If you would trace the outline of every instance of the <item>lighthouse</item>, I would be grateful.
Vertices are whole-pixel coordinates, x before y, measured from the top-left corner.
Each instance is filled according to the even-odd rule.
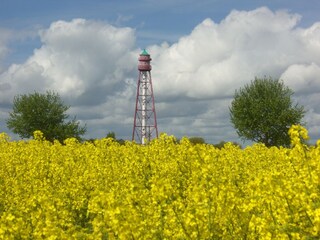
[[[134,120],[133,132],[132,136],[132,140],[138,143],[145,144],[151,140],[158,137],[158,133],[155,106],[153,90],[151,74],[151,70],[152,68],[150,63],[152,59],[151,58],[149,53],[145,50],[143,50],[140,55],[138,59],[138,68],[139,74],[137,86],[136,103],[135,107]]]

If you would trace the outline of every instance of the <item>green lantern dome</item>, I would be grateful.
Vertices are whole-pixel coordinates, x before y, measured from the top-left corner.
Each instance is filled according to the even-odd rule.
[[[145,50],[147,49],[143,49],[142,53],[139,55],[149,55],[149,53]]]

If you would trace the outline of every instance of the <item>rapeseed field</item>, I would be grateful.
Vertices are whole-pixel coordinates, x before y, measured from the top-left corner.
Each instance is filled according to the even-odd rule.
[[[293,126],[289,132],[292,143],[292,148],[273,147],[268,148],[261,144],[254,144],[243,149],[228,142],[222,149],[206,144],[192,145],[186,137],[178,143],[174,137],[162,134],[160,138],[144,146],[129,142],[121,145],[109,138],[81,143],[74,139],[67,139],[64,144],[47,142],[37,130],[33,140],[25,141],[11,141],[5,133],[0,134],[0,239],[320,239],[320,141],[314,146],[308,146],[303,143],[308,137],[307,130],[300,126]]]

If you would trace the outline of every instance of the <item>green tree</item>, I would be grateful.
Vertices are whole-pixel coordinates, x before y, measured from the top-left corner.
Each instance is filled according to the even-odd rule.
[[[231,121],[240,137],[245,140],[250,140],[263,143],[267,146],[290,146],[290,139],[288,133],[290,126],[294,124],[302,124],[301,121],[305,113],[304,107],[293,103],[292,99],[293,91],[284,85],[283,81],[278,79],[274,79],[270,77],[258,78],[256,77],[254,81],[240,89],[235,91],[234,99],[231,104],[230,111],[230,115]]]
[[[205,144],[205,142],[204,138],[200,137],[190,137],[189,140],[191,143],[196,144]]]
[[[112,138],[113,139],[121,145],[124,145],[125,144],[125,140],[121,139],[117,139],[116,136],[115,132],[111,131],[112,132],[108,132],[106,136],[106,138]]]
[[[109,138],[116,139],[115,133],[113,132],[108,132],[106,136],[106,138]]]
[[[48,90],[45,94],[38,93],[19,95],[15,96],[13,102],[13,110],[10,114],[7,120],[7,127],[24,139],[33,136],[33,131],[38,130],[42,131],[47,140],[52,141],[55,139],[61,142],[65,139],[70,137],[74,137],[78,139],[86,132],[86,126],[82,127],[78,121],[74,118],[69,121],[65,121],[70,117],[66,112],[70,107],[65,105],[58,94]]]
[[[231,143],[235,146],[239,146],[239,148],[242,148],[241,144],[240,144],[236,142],[232,142],[220,141],[219,143],[215,144],[213,144],[214,147],[220,149],[222,149],[223,148],[225,144],[230,143]]]

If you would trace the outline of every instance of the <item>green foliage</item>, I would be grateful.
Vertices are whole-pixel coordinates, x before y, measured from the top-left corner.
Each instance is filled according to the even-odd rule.
[[[112,140],[112,141],[116,142],[121,145],[125,145],[126,140],[122,139],[117,139],[116,136],[115,132],[111,131],[112,132],[108,132],[105,138],[111,138]],[[96,141],[100,139],[89,138],[91,139],[84,140],[86,141],[94,144],[95,140]]]
[[[284,85],[282,80],[269,78],[263,77],[265,78],[257,78],[248,85],[235,92],[234,99],[229,109],[231,121],[240,137],[245,140],[250,140],[263,143],[267,146],[290,146],[290,139],[288,133],[290,126],[294,124],[301,124],[301,120],[305,113],[304,107],[297,104],[293,104],[291,97],[293,95],[293,91]]]
[[[116,139],[115,134],[114,132],[108,132],[106,136],[106,138],[109,138]]]
[[[55,139],[61,142],[65,139],[70,137],[74,137],[78,139],[86,132],[86,127],[81,127],[78,121],[74,118],[70,121],[64,121],[70,117],[65,113],[70,107],[65,105],[58,94],[47,90],[46,94],[37,93],[20,95],[15,96],[13,103],[13,110],[7,120],[7,127],[24,139],[33,136],[33,131],[39,130],[42,132],[47,140],[52,141]]]
[[[106,136],[106,138],[111,138],[115,140],[113,141],[115,141],[121,145],[124,145],[125,144],[125,140],[121,139],[117,139],[116,136],[115,132],[111,131],[112,132],[108,132]]]
[[[116,141],[121,145],[125,145],[125,142],[127,142],[123,139],[117,139]]]
[[[191,143],[196,144],[205,144],[205,140],[201,137],[190,137],[189,140]]]
[[[213,145],[213,146],[219,149],[222,149],[227,142],[223,141],[218,142],[220,143],[214,144]]]
[[[220,149],[221,149],[226,145],[224,144],[230,143],[235,146],[237,146],[241,149],[242,147],[239,143],[235,142],[230,142],[220,141],[219,143],[215,144],[213,144],[214,147]]]

